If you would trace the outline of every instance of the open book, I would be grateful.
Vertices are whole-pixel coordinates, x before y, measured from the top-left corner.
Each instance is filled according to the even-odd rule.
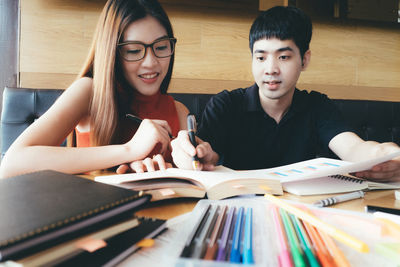
[[[285,188],[294,188],[301,187],[303,182],[315,194],[325,194],[359,190],[358,188],[352,189],[346,189],[349,183],[345,182],[340,182],[341,188],[334,191],[326,191],[334,179],[323,180],[322,185],[318,183],[313,184],[314,179],[340,174],[345,174],[360,171],[367,170],[378,164],[389,160],[395,157],[400,156],[400,152],[388,155],[370,160],[358,162],[350,162],[327,158],[318,158],[278,167],[274,168],[243,171],[236,171],[219,165],[214,171],[196,171],[173,168],[162,171],[116,175],[102,176],[95,177],[95,181],[115,185],[126,188],[145,191],[153,196],[152,201],[170,198],[185,197],[191,197],[202,198],[207,194],[208,199],[221,199],[234,196],[246,194],[263,194],[266,192],[260,188],[261,185],[270,188],[269,193],[281,195]]]
[[[133,189],[137,191],[142,190],[153,196],[152,201],[162,200],[163,199],[185,197],[203,198],[207,195],[208,199],[221,199],[244,194],[264,194],[266,190],[260,189],[260,185],[270,188],[269,194],[283,195],[282,187],[279,178],[275,177],[269,178],[258,178],[256,174],[248,173],[241,173],[222,166],[217,166],[214,171],[196,171],[173,168],[151,172],[103,176],[99,176],[95,177],[95,181],[119,186],[125,188]]]

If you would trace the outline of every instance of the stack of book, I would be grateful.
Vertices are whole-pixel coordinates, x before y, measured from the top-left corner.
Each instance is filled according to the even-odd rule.
[[[0,212],[2,218],[0,222],[0,261],[17,260],[61,243],[75,239],[74,248],[48,259],[53,265],[60,264],[65,261],[80,262],[95,258],[100,265],[110,262],[114,262],[129,254],[137,248],[136,243],[144,238],[152,237],[162,231],[165,227],[165,221],[133,217],[135,212],[149,203],[151,196],[137,191],[129,190],[95,182],[85,178],[53,171],[47,170],[0,180]],[[102,230],[116,224],[120,224],[119,228],[107,233],[99,234]],[[87,234],[94,233],[98,234],[91,236]]]

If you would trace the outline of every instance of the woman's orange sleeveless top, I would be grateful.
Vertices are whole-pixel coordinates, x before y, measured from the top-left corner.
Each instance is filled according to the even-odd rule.
[[[157,94],[150,96],[142,95],[135,91],[134,99],[131,108],[131,113],[143,119],[158,119],[167,121],[171,129],[173,136],[177,136],[180,129],[180,123],[174,99],[170,96],[166,94],[161,94],[159,91]],[[123,120],[123,127],[125,129],[122,134],[121,143],[129,141],[136,132],[139,125],[129,120]],[[77,147],[90,147],[90,132],[80,132],[75,128],[76,136],[76,143]],[[170,155],[165,159],[170,162]]]

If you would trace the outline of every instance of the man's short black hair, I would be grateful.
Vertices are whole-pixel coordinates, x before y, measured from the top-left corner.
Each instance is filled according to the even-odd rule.
[[[311,40],[312,32],[312,25],[311,20],[303,11],[298,8],[290,6],[286,7],[281,6],[277,6],[262,12],[255,20],[250,30],[249,39],[249,43],[252,54],[253,52],[253,47],[255,42],[261,39],[265,39],[276,38],[282,40],[293,40],[299,49],[302,57],[309,48],[309,44]]]

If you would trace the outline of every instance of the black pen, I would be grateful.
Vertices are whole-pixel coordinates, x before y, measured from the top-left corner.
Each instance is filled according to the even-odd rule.
[[[187,117],[187,121],[188,135],[191,143],[195,148],[197,147],[197,143],[195,137],[196,128],[197,128],[195,116],[190,114]],[[193,158],[192,163],[194,170],[198,170],[199,169],[199,165],[200,163],[198,158],[197,155],[194,155]]]
[[[400,215],[400,209],[399,209],[384,207],[368,205],[366,207],[366,211],[369,212],[383,212],[392,214],[396,215]]]
[[[139,124],[140,125],[142,121],[143,120],[139,117],[128,113],[129,114],[124,115],[127,116],[125,117]],[[169,137],[172,139],[175,137],[173,136],[172,135],[172,134],[168,132]]]

